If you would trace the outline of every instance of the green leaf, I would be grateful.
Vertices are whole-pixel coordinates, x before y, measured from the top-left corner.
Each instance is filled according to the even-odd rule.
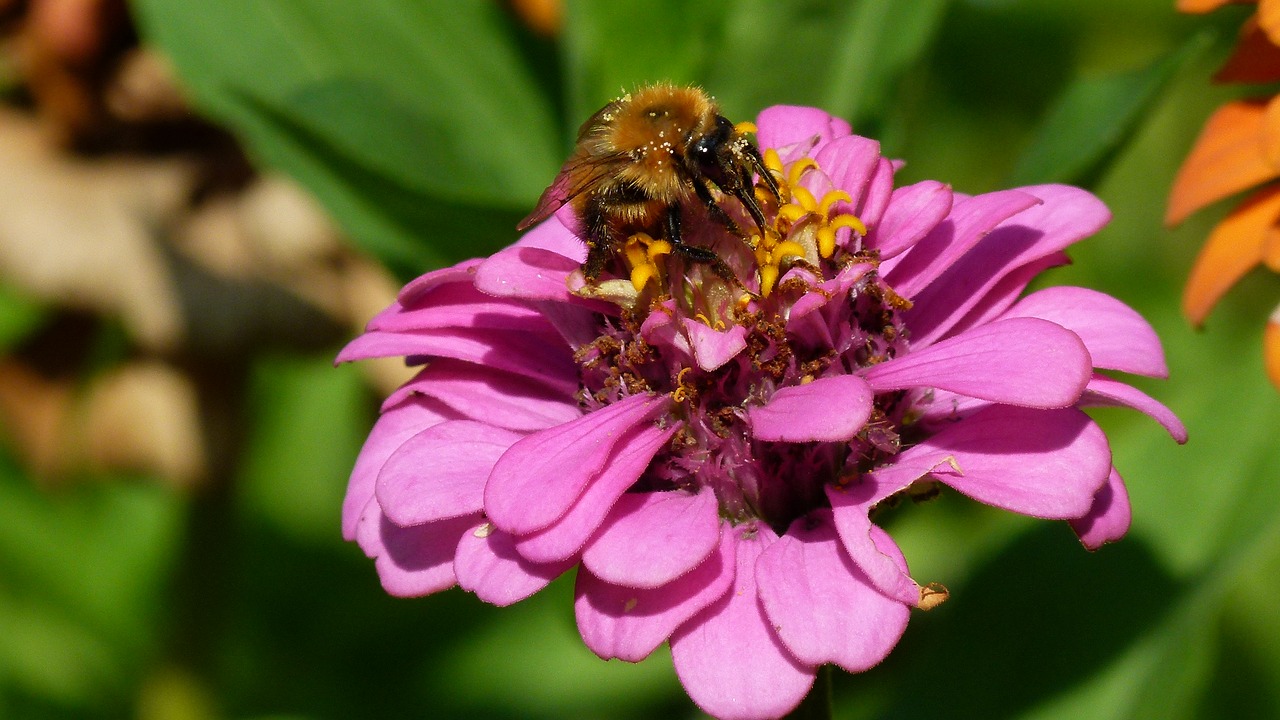
[[[44,308],[38,303],[25,297],[9,288],[0,285],[0,348],[6,348],[19,341],[38,325],[45,316]]]
[[[130,675],[139,672],[157,638],[154,620],[161,611],[165,572],[172,566],[180,532],[181,505],[175,496],[160,487],[127,482],[119,478],[97,478],[92,485],[43,492],[7,458],[0,459],[0,638],[0,696],[13,689],[66,706],[106,707],[128,696]]]
[[[924,52],[947,7],[947,0],[868,0],[858,3],[830,3],[807,0],[741,0],[730,14],[707,83],[723,101],[729,117],[749,116],[764,107],[780,103],[816,105],[838,116],[856,120],[867,113],[879,111],[894,79]]]
[[[336,537],[343,494],[352,465],[370,425],[368,399],[358,366],[345,365],[335,369],[328,358],[278,358],[262,361],[256,369],[252,392],[254,433],[251,438],[240,487],[245,509],[253,516],[265,519],[281,531],[304,542],[322,542]]]
[[[1210,44],[1211,34],[1201,33],[1190,38],[1182,46],[1146,68],[1112,75],[1080,77],[1068,87],[1049,110],[1030,146],[1020,157],[1010,179],[1012,185],[1058,182],[1088,184],[1099,175],[1118,149],[1146,117],[1146,112],[1178,70]]]
[[[384,259],[403,264],[438,259],[425,245],[465,246],[466,242],[450,238],[487,207],[529,207],[560,162],[550,110],[517,52],[513,32],[494,2],[426,3],[409,0],[376,0],[364,3],[334,3],[323,0],[226,1],[193,4],[180,0],[141,0],[135,4],[145,35],[168,53],[199,104],[215,118],[231,126],[264,161],[294,176],[316,194],[353,238]],[[419,203],[431,208],[418,214],[407,210]],[[435,223],[441,217],[458,218],[454,223]]]
[[[564,51],[569,97],[568,126],[573,130],[611,99],[640,85],[664,80],[680,84],[697,84],[711,55],[713,39],[729,8],[728,3],[690,3],[679,0],[663,0],[641,3],[620,3],[607,0],[581,0],[568,4],[564,35]],[[715,94],[719,88],[708,88]]]
[[[766,106],[783,103],[816,105],[847,119],[881,111],[895,79],[925,51],[947,7],[947,0],[870,0],[858,3],[746,0],[730,3],[689,4],[673,0],[651,3],[611,3],[598,0],[570,2],[564,40],[571,130],[612,97],[639,84],[660,80],[701,84],[716,97],[729,118],[748,118]]]
[[[849,34],[838,39],[833,46],[827,96],[821,105],[831,113],[856,121],[867,115],[881,114],[896,80],[905,69],[920,58],[936,33],[948,6],[948,0],[865,0],[856,4],[848,29]]]
[[[457,648],[450,648],[440,667],[429,675],[437,695],[471,710],[466,717],[666,717],[674,715],[652,707],[655,699],[679,697],[669,652],[662,648],[638,663],[602,662],[583,645],[566,609],[573,603],[573,574],[567,574],[530,599],[504,610],[495,621]],[[617,708],[604,714],[604,708]]]

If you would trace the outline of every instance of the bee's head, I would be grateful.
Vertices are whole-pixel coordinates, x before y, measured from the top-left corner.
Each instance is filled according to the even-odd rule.
[[[716,115],[711,128],[694,141],[688,150],[688,160],[698,175],[707,179],[723,190],[731,192],[741,181],[741,168],[743,164],[735,142],[735,129],[733,124],[723,116]]]

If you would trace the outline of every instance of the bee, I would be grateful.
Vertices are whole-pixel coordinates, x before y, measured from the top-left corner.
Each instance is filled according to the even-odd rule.
[[[747,237],[717,199],[717,194],[737,199],[763,236],[768,223],[756,198],[752,173],[757,174],[776,199],[780,190],[746,133],[723,116],[713,99],[701,89],[662,83],[648,86],[607,103],[580,127],[575,149],[550,186],[543,192],[533,212],[517,226],[521,231],[547,218],[565,204],[571,204],[581,222],[578,234],[589,250],[582,272],[589,281],[596,281],[610,256],[637,232],[667,239],[675,252],[693,262],[709,264],[718,275],[737,287],[742,285],[723,260],[709,248],[685,244],[681,234],[682,211],[696,203],[705,208],[711,218],[739,238]]]

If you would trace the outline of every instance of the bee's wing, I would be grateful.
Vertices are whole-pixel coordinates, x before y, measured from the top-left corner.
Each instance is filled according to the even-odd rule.
[[[576,155],[568,160],[550,186],[545,189],[533,211],[517,225],[517,230],[522,231],[552,215],[555,211],[617,172],[619,164],[626,161],[627,155],[618,153],[604,156]]]

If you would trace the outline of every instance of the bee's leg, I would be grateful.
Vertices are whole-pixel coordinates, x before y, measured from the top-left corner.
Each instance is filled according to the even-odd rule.
[[[737,169],[737,184],[729,192],[741,203],[751,216],[762,236],[766,233],[767,221],[755,196],[755,185],[752,181],[750,172],[745,166],[740,164]],[[775,198],[779,198],[779,189],[775,178],[765,165],[758,151],[752,145],[747,145],[742,152],[748,160],[752,170],[756,172],[765,183],[769,191]],[[725,168],[725,172],[731,172],[733,168]]]
[[[750,172],[745,165],[740,165],[738,169],[736,186],[731,190],[731,194],[738,199],[751,216],[762,236],[766,233],[767,221],[755,195],[756,186],[752,181]],[[759,174],[774,197],[778,198],[779,191],[776,180],[764,164],[755,148],[748,145],[744,152],[754,170]]]
[[[710,216],[735,236],[745,239],[746,235],[733,219],[720,207],[713,197],[708,186],[702,180],[694,179],[692,183],[696,195],[699,200],[706,208]]]
[[[777,180],[765,165],[759,151],[753,146],[749,145],[743,150],[749,159],[752,168],[769,189],[772,195],[776,198],[780,196],[780,190],[777,183]],[[752,187],[748,177],[745,177],[744,187]]]
[[[757,297],[755,293],[746,288],[725,262],[709,248],[687,245],[681,240],[681,219],[678,205],[673,205],[668,211],[664,220],[667,238],[671,245],[673,250],[691,262],[709,265],[717,275],[732,286],[742,289],[752,296]]]
[[[583,266],[583,272],[586,279],[591,282],[597,281],[615,245],[612,241],[612,229],[600,198],[592,197],[585,205],[583,211],[583,222],[587,230],[587,237],[583,240],[588,250],[587,257]]]

